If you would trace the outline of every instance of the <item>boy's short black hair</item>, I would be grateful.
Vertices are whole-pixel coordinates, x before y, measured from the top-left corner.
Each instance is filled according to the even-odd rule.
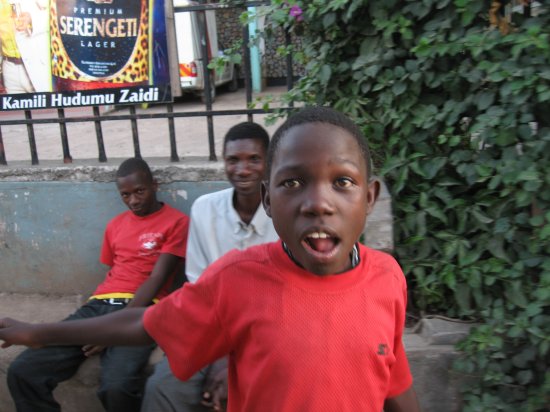
[[[260,125],[256,123],[252,122],[242,122],[230,128],[224,137],[223,148],[225,154],[225,149],[228,142],[233,141],[244,139],[251,139],[258,140],[261,142],[264,149],[267,152],[269,144],[269,135],[267,131]]]
[[[289,129],[296,126],[309,123],[327,123],[341,128],[347,131],[353,136],[357,143],[365,160],[367,168],[367,177],[370,178],[372,170],[370,152],[366,138],[359,128],[352,120],[342,113],[328,107],[318,106],[309,106],[293,114],[277,129],[272,138],[267,155],[267,176],[270,177],[272,162],[276,151],[281,139]]]
[[[125,177],[136,172],[141,172],[151,183],[153,180],[152,173],[147,163],[143,159],[139,158],[129,158],[121,163],[116,173],[116,178]]]

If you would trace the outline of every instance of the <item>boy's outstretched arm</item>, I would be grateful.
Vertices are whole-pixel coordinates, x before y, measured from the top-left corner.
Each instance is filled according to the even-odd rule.
[[[146,345],[154,342],[146,332],[143,326],[142,319],[146,308],[128,308],[107,315],[87,319],[66,321],[54,323],[36,324],[21,322],[8,318],[0,319],[0,338],[3,342],[2,347],[6,348],[12,345],[23,345],[31,347],[38,347],[48,345],[70,345],[91,344],[108,346],[119,345]]]
[[[386,399],[384,405],[384,412],[420,412],[421,410],[417,398],[416,393],[412,387],[406,391],[395,397]]]

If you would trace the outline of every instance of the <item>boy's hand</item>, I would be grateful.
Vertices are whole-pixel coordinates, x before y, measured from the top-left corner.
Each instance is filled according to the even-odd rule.
[[[32,25],[32,19],[30,13],[26,12],[22,12],[20,15],[15,18],[15,29],[20,32],[24,32],[30,29]]]
[[[90,357],[100,353],[105,349],[105,346],[88,344],[83,346],[82,349],[83,352],[86,357]]]
[[[227,358],[222,358],[214,363],[210,368],[206,377],[204,386],[203,401],[202,403],[206,406],[210,407],[217,411],[225,411],[226,409],[228,393],[228,381]]]
[[[32,333],[31,333],[33,325],[15,320],[10,318],[4,318],[0,320],[0,338],[3,342],[1,346],[3,348],[7,348],[13,345],[23,345],[34,348],[42,346],[37,344],[33,340]]]

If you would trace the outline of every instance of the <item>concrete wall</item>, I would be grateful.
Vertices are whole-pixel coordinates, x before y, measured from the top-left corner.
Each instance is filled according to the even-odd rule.
[[[107,268],[99,263],[99,254],[105,226],[110,219],[126,209],[120,198],[114,182],[118,162],[104,165],[97,164],[56,167],[43,166],[0,169],[0,287],[0,291],[14,293],[40,293],[66,295],[91,293],[103,278]],[[160,162],[150,161],[153,172],[160,184],[158,198],[188,214],[192,203],[200,195],[228,187],[221,162],[188,161],[184,164],[167,164]],[[366,229],[365,244],[378,249],[389,250],[393,249],[391,202],[388,191],[384,188]]]
[[[120,198],[114,182],[115,166],[68,167],[61,175],[59,170],[44,168],[19,169],[7,176],[7,170],[0,178],[0,245],[0,291],[18,293],[76,294],[91,293],[104,276],[107,268],[99,263],[99,254],[105,225],[113,217],[126,209]],[[191,204],[200,195],[227,187],[222,168],[216,163],[205,163],[202,171],[198,173],[192,168],[175,166],[158,169],[153,166],[153,170],[160,182],[158,198],[189,214]]]
[[[98,260],[105,225],[113,217],[126,209],[119,196],[114,183],[68,182],[4,182],[0,188],[0,199],[2,206],[0,213],[0,258],[2,265],[0,272],[0,290],[21,293],[48,293],[71,294],[93,289],[103,278],[106,268]],[[193,201],[200,195],[227,187],[227,182],[177,182],[161,185],[158,198],[187,213]]]

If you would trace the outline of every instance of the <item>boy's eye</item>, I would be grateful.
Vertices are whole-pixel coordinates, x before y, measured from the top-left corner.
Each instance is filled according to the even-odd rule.
[[[338,178],[335,183],[336,186],[342,188],[346,188],[350,187],[354,184],[353,180],[347,177],[340,177],[342,178]]]
[[[300,182],[296,179],[289,179],[282,182],[282,186],[289,189],[298,187],[300,186]]]
[[[143,189],[139,189],[135,192],[137,192],[137,194],[142,194],[146,191]]]

